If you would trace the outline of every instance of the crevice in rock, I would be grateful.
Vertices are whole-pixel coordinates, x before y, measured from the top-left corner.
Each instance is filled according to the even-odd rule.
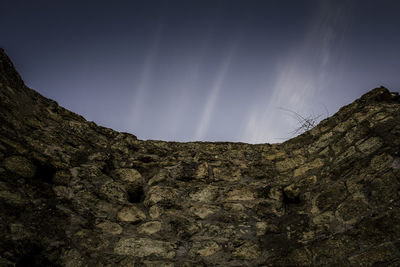
[[[105,174],[106,175],[110,175],[112,171],[114,168],[113,159],[110,157],[104,161],[104,164],[101,169],[101,172]]]
[[[39,246],[40,245],[29,243],[25,244],[24,244],[18,249],[21,255],[18,255],[18,261],[16,262],[16,266],[19,267],[24,267],[29,266],[33,267],[46,266],[54,266],[48,259],[44,258],[43,254],[44,248]]]
[[[288,196],[282,188],[283,201],[282,199],[284,205],[296,204],[300,204],[301,202],[300,196],[299,195],[293,196]]]
[[[56,171],[56,169],[50,165],[38,164],[36,165],[37,169],[35,174],[33,178],[35,180],[44,182],[50,184],[52,183],[52,179]]]
[[[155,156],[151,155],[139,155],[138,160],[144,163],[148,163],[157,162],[157,158]]]
[[[138,187],[134,187],[130,188],[127,192],[128,194],[128,200],[129,202],[134,204],[136,203],[140,203],[144,201],[145,197],[144,191],[142,186],[136,186]]]
[[[271,189],[271,187],[267,186],[263,187],[258,189],[258,194],[260,198],[268,199],[269,198],[269,194]]]

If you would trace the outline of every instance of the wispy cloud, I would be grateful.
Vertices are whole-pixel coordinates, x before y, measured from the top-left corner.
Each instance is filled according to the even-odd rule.
[[[195,89],[195,85],[198,80],[199,76],[200,66],[200,62],[191,65],[187,76],[179,87],[178,92],[174,98],[174,101],[170,103],[171,105],[168,112],[166,116],[168,123],[168,134],[173,141],[176,137],[186,113],[190,110],[190,99],[193,98],[193,93]],[[160,127],[160,131],[162,131],[163,127]]]
[[[288,108],[297,112],[302,112],[314,104],[313,99],[326,82],[332,60],[332,55],[334,46],[337,42],[338,36],[343,28],[344,8],[335,6],[334,10],[329,1],[323,1],[319,7],[305,37],[304,41],[300,46],[294,47],[292,52],[277,69],[277,78],[273,88],[266,88],[269,92],[269,96],[264,103],[263,108],[257,107],[251,112],[243,133],[243,140],[253,143],[272,142],[278,142],[286,138],[290,138],[289,133],[296,128],[296,121],[289,116],[277,108],[281,107]]]
[[[207,30],[202,39],[203,40],[199,47],[198,51],[190,65],[188,65],[187,72],[185,72],[185,76],[181,78],[182,82],[178,86],[177,94],[174,98],[174,101],[170,101],[170,106],[166,116],[168,123],[168,134],[171,140],[176,140],[176,137],[179,131],[182,130],[181,127],[188,127],[183,124],[186,115],[187,116],[192,108],[190,105],[192,100],[196,98],[196,85],[199,81],[201,69],[203,65],[207,50],[210,44],[210,37],[212,30]],[[160,126],[160,131],[165,130],[165,126]]]
[[[291,125],[291,118],[282,113],[283,112],[277,109],[280,107],[290,107],[291,109],[298,110],[304,107],[308,95],[313,94],[316,88],[309,74],[303,71],[300,64],[296,62],[292,62],[291,64],[288,63],[280,69],[275,85],[269,97],[263,105],[265,108],[256,107],[251,113],[246,126],[243,139],[252,143],[257,143],[269,141],[280,141],[279,138],[287,137],[289,130],[287,126]]]
[[[232,59],[234,57],[234,53],[236,45],[235,42],[228,50],[223,60],[220,68],[217,75],[212,87],[206,101],[199,124],[196,130],[194,140],[203,140],[207,131],[209,127],[210,120],[216,105],[218,96],[223,87],[227,74],[231,65]]]
[[[145,108],[146,95],[147,95],[152,79],[152,75],[154,67],[157,57],[159,49],[160,41],[162,35],[161,33],[162,31],[161,22],[154,36],[154,40],[147,53],[143,66],[142,72],[140,76],[140,79],[135,90],[134,99],[133,99],[131,116],[130,117],[130,124],[132,128],[137,127],[140,123],[141,118],[142,120],[142,114]]]

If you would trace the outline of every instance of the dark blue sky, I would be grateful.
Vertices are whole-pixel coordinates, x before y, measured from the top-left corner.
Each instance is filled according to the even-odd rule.
[[[363,0],[357,1],[341,0],[290,0],[237,1],[233,0],[137,1],[43,1],[3,0],[1,4],[0,29],[0,45],[11,58],[28,86],[57,101],[63,106],[103,126],[135,134],[141,139],[156,139],[182,141],[206,140],[211,141],[238,141],[254,143],[266,142],[275,143],[291,136],[290,132],[297,127],[297,123],[285,109],[289,109],[304,115],[327,115],[326,108],[331,116],[342,106],[351,102],[370,89],[383,85],[394,91],[400,91],[400,0]]]

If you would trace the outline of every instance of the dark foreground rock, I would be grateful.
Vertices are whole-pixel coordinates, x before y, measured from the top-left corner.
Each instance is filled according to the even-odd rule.
[[[55,102],[26,87],[2,49],[0,55],[0,266],[278,266],[400,266],[400,97],[384,88],[374,89],[306,133],[281,144],[207,143],[196,142],[184,143],[139,140],[131,134],[117,132],[97,125],[61,107]]]

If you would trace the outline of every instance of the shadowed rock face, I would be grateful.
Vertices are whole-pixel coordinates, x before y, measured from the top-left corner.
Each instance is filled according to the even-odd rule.
[[[184,143],[139,140],[133,135],[98,126],[69,111],[25,86],[6,55],[0,50],[0,266],[298,266],[321,265],[350,266],[400,266],[400,211],[399,207],[400,181],[400,97],[384,88],[376,88],[322,122],[312,130],[281,144],[207,143],[198,142]]]

